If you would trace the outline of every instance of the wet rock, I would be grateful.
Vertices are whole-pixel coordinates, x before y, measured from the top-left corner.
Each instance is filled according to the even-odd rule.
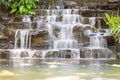
[[[17,29],[6,29],[6,36],[8,36],[10,38],[14,38],[16,30]]]
[[[0,27],[1,31],[3,28],[4,30],[6,26],[1,23],[0,22]]]
[[[48,31],[46,30],[32,30],[31,32],[30,30],[30,35],[34,37],[39,37],[44,35],[48,35]]]
[[[116,52],[120,52],[120,43],[116,43]]]
[[[58,58],[59,56],[59,52],[57,51],[48,51],[45,56],[45,58]]]
[[[42,15],[43,12],[41,11],[44,9],[35,9],[36,15]],[[35,16],[34,15],[33,21],[36,21],[34,20],[39,19]]]
[[[120,54],[117,54],[116,57],[117,60],[120,60]]]
[[[0,36],[0,49],[12,49],[14,44],[13,43],[12,41],[8,41],[10,40],[8,37],[4,36]]]
[[[3,40],[7,40],[9,38],[6,36],[0,36],[0,41]]]
[[[40,52],[36,51],[33,55],[32,57],[35,58],[42,58],[42,54],[41,56],[42,52],[38,51]]]
[[[14,47],[14,43],[13,42],[9,42],[5,41],[6,42],[2,42],[0,45],[0,49],[13,49]]]
[[[7,29],[30,29],[34,24],[35,23],[23,22],[12,22],[4,24],[7,26]]]
[[[107,46],[115,46],[116,42],[113,36],[105,36],[107,37],[103,37],[107,40]]]
[[[0,24],[0,36],[2,39],[5,35],[5,34],[6,30],[5,32],[6,26],[1,23]]]
[[[108,0],[108,3],[116,3],[120,2],[120,0]]]
[[[72,58],[73,55],[71,54],[71,50],[60,50],[59,53],[59,57],[62,58]],[[63,53],[65,54],[62,54]]]
[[[44,41],[42,42],[32,42],[31,47],[33,49],[40,50],[49,49],[50,44],[49,43],[48,41]]]
[[[10,19],[8,15],[8,13],[1,13],[0,16],[0,22],[5,23],[9,21]]]
[[[28,53],[29,54],[27,51],[21,51],[21,55],[19,56],[24,57],[29,57]]]
[[[0,50],[0,58],[5,59],[9,59],[9,51],[5,50]]]
[[[78,6],[78,3],[73,1],[64,1],[65,8],[74,8]]]
[[[44,30],[40,30],[42,31],[36,31],[30,34],[33,36],[31,36],[32,38],[31,43],[32,41],[32,47],[39,49],[48,49],[49,43],[49,41],[47,41],[49,36],[48,33],[48,31]]]
[[[102,59],[110,58],[113,54],[113,53],[110,49],[102,48],[96,48],[88,47],[90,48],[85,47],[87,48],[81,48],[80,51],[80,57],[83,58],[104,58]]]

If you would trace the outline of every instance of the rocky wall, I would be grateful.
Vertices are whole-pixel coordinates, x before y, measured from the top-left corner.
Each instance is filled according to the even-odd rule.
[[[103,18],[105,13],[116,14],[116,9],[120,7],[119,2],[120,1],[116,2],[113,0],[112,2],[109,0],[64,0],[66,1],[62,0],[64,1],[65,8],[78,8],[80,9],[79,14],[80,14],[84,17],[99,17],[96,21],[96,26],[95,24],[96,29],[92,29],[95,33],[95,31],[97,28],[103,28],[107,29],[109,27],[105,25],[104,18]],[[18,15],[18,16],[7,14],[9,13],[2,13],[2,11],[0,11],[0,30],[1,28],[0,36],[1,34],[0,41],[0,48],[2,49],[6,49],[10,48],[10,49],[14,48],[14,44],[15,36],[16,29],[22,29],[26,28],[26,26],[25,24],[21,22],[23,15]],[[34,30],[31,33],[32,39],[32,43],[31,47],[34,49],[48,49],[50,45],[49,42],[49,35],[47,30]],[[36,15],[32,15],[30,16],[32,21],[33,21],[32,25],[33,29],[37,28],[36,27],[36,22],[34,22],[38,16],[43,15],[42,10],[49,7],[48,5],[51,4],[52,6],[54,2],[55,3],[59,0],[44,0],[43,3],[40,3],[42,7],[38,9],[35,10],[37,14]],[[82,29],[78,26],[77,25],[74,29],[75,39],[80,42],[83,43],[84,43],[84,39],[83,41],[82,38],[86,38],[86,41],[89,42],[89,38],[83,34],[84,30],[86,30],[86,28]],[[59,29],[55,28],[54,31],[55,35],[56,33],[56,36],[59,31]],[[85,20],[85,24],[86,23],[89,21]],[[48,4],[47,6],[45,5]]]

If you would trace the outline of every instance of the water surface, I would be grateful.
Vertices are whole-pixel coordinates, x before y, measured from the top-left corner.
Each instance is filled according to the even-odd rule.
[[[89,60],[82,59],[84,60],[74,59],[60,59],[56,60],[27,60],[18,62],[17,60],[13,64],[13,62],[9,60],[10,61],[0,61],[0,80],[119,80],[120,78],[120,62],[116,60],[93,60],[87,59]]]

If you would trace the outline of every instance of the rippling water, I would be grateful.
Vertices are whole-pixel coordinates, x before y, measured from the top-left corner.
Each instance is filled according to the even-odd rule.
[[[17,59],[13,64],[13,62],[9,60],[10,61],[0,61],[0,80],[120,80],[120,61],[112,60],[90,60],[68,59],[62,59],[60,60],[28,60],[17,62]]]

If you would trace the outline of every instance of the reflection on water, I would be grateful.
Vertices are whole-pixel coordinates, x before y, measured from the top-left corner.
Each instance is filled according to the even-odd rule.
[[[9,60],[10,61],[0,61],[0,80],[119,80],[120,78],[120,70],[119,72],[120,67],[120,63],[119,61],[111,60],[89,60],[69,59],[63,60],[65,59],[60,59],[58,60],[45,60],[47,61],[41,60],[24,60],[24,63],[20,62],[13,63],[13,62]]]

